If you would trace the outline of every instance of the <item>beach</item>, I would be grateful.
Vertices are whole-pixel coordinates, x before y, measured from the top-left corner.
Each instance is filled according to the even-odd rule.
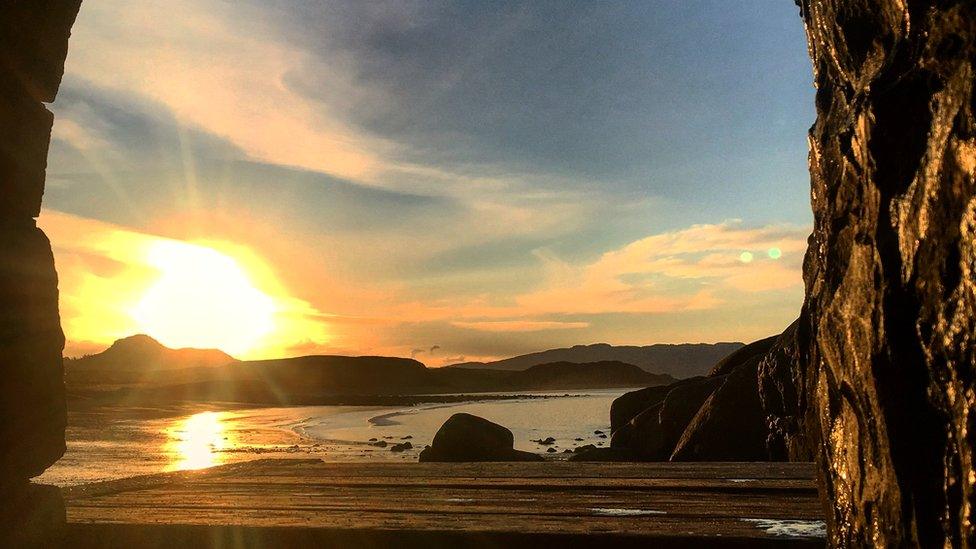
[[[69,409],[66,456],[35,480],[65,486],[178,470],[196,469],[266,457],[310,457],[330,461],[417,461],[417,455],[432,439],[438,428],[452,414],[462,412],[474,414],[506,426],[514,433],[516,449],[538,452],[550,459],[566,459],[574,448],[588,444],[608,446],[610,402],[628,389],[563,392],[539,392],[501,400],[498,395],[473,396],[468,401],[400,406],[336,406],[242,407],[238,404],[192,404],[152,407],[118,405]],[[392,445],[410,442],[409,450],[391,451]],[[550,437],[556,440],[549,446],[532,441]]]

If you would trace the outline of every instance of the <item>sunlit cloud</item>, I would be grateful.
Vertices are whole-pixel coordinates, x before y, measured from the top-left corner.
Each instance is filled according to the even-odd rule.
[[[334,175],[366,179],[377,169],[378,158],[372,150],[383,148],[379,139],[367,139],[324,111],[328,107],[313,104],[287,88],[283,80],[288,73],[307,63],[307,56],[277,39],[259,23],[263,17],[247,6],[210,0],[150,0],[135,2],[124,0],[102,0],[86,3],[75,26],[66,78],[142,96],[166,105],[180,121],[229,140],[254,158],[279,164],[311,169]],[[335,71],[332,86],[342,86],[342,72]]]

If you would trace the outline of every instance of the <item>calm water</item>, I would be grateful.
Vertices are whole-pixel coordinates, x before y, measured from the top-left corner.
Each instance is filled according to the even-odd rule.
[[[563,459],[570,455],[562,451],[586,444],[607,445],[609,440],[601,438],[593,431],[609,431],[610,402],[628,389],[609,390],[578,391],[567,397],[561,393],[534,393],[547,398],[423,405],[408,407],[327,406],[235,409],[200,406],[165,409],[114,407],[75,413],[69,415],[68,448],[66,456],[37,480],[65,486],[69,485],[173,470],[194,469],[264,457],[320,458],[329,461],[414,461],[442,423],[453,413],[468,412],[504,425],[514,432],[516,448],[536,452],[553,459]],[[414,449],[399,453],[372,445],[370,439],[395,444],[409,439]],[[531,439],[556,438],[555,453],[548,453]]]

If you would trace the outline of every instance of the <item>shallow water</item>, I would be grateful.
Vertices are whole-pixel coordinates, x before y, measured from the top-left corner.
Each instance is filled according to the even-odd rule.
[[[67,437],[68,449],[66,456],[37,480],[63,486],[174,470],[195,469],[265,457],[310,457],[333,461],[413,461],[443,423],[451,414],[464,411],[506,426],[514,432],[516,448],[539,453],[551,459],[564,459],[571,454],[564,452],[587,443],[605,447],[610,441],[594,432],[609,433],[609,410],[611,401],[628,389],[576,391],[567,397],[562,393],[532,393],[538,398],[478,401],[397,407],[353,406],[313,406],[246,409],[197,405],[162,410],[131,407],[111,407],[70,413]],[[409,441],[414,448],[401,452],[390,451],[392,444]],[[557,441],[549,447],[531,441],[551,437]]]

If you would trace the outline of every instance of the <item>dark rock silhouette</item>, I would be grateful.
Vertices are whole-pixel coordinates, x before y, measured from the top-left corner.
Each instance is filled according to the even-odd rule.
[[[64,343],[58,312],[57,278],[50,244],[33,220],[39,213],[44,188],[47,152],[53,117],[41,102],[54,101],[60,83],[70,30],[81,0],[40,0],[36,2],[3,2],[0,6],[0,128],[0,247],[0,419],[0,492],[31,495],[25,479],[38,475],[63,455],[66,418],[61,353]]]
[[[65,523],[64,503],[59,489],[28,482],[64,455],[65,448],[66,406],[61,353],[65,343],[58,312],[58,282],[50,242],[34,221],[40,210],[53,116],[42,103],[54,101],[60,84],[70,31],[81,0],[38,0],[30,2],[7,1],[0,3],[0,159],[0,495],[0,544],[13,547],[59,546]]]
[[[484,461],[543,461],[539,455],[514,449],[514,435],[507,428],[477,416],[464,413],[459,413],[451,416],[438,430],[430,446],[421,452],[419,458],[420,462],[461,462]]]
[[[695,378],[674,384],[662,400],[643,411],[615,432],[611,441],[611,448],[628,448],[640,459],[653,461],[668,460],[679,438],[706,399],[724,382],[724,376],[713,378],[709,377]]]
[[[645,346],[612,346],[608,344],[579,345],[568,348],[554,349],[487,363],[471,362],[454,365],[453,368],[469,368],[507,370],[525,370],[535,365],[558,362],[583,363],[618,362],[635,365],[649,373],[666,374],[676,378],[686,378],[705,374],[717,361],[743,346],[740,342],[710,344],[660,344]]]
[[[973,518],[976,501],[976,472],[974,468],[976,381],[976,122],[973,90],[976,65],[976,3],[969,0],[903,2],[899,0],[801,0],[801,9],[813,62],[818,117],[810,132],[810,162],[814,227],[804,266],[806,300],[797,333],[800,361],[798,403],[821,467],[830,543],[840,546],[957,546],[976,543]]]
[[[768,337],[743,347],[716,363],[709,375],[681,380],[668,386],[652,387],[626,393],[614,401],[611,407],[611,448],[629,452],[633,459],[649,461],[761,461],[769,459],[802,459],[804,454],[787,455],[786,450],[771,451],[771,418],[776,414],[785,421],[786,415],[770,395],[768,406],[760,396],[759,371],[792,372],[795,364],[795,354],[784,352],[794,340],[795,322],[783,335]],[[790,442],[797,448],[806,447],[804,437],[794,432]]]
[[[152,382],[173,383],[205,377],[203,369],[227,364],[236,361],[232,356],[215,349],[170,349],[147,335],[136,335],[118,340],[103,352],[79,358],[68,358],[64,359],[65,379],[69,389],[83,386],[137,383],[143,384]],[[192,371],[195,367],[202,371]]]
[[[676,444],[670,457],[670,461],[762,461],[768,458],[766,447],[767,429],[765,417],[760,403],[757,385],[757,373],[761,355],[751,354],[741,363],[728,368],[724,381],[707,398],[687,425]]]

